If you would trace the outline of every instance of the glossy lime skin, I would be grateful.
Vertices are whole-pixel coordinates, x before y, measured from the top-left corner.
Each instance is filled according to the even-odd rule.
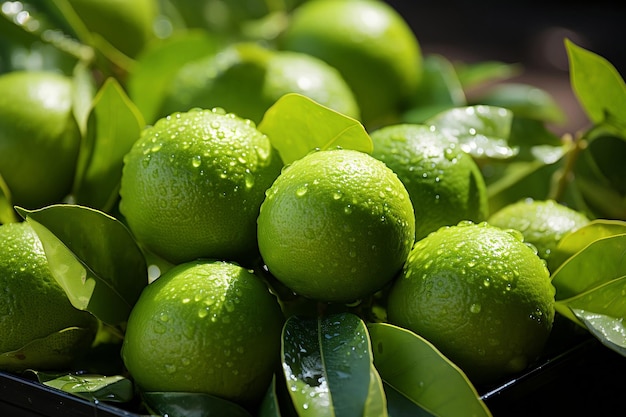
[[[120,210],[138,241],[155,254],[173,263],[179,263],[200,258],[208,258],[248,262],[258,256],[256,232],[256,219],[267,189],[279,174],[283,164],[278,154],[272,147],[267,136],[258,131],[253,123],[219,110],[203,110],[197,109],[165,117],[146,129],[125,157],[120,190]]]
[[[488,202],[485,182],[479,167],[469,154],[465,153],[456,139],[447,136],[426,125],[412,124],[395,124],[372,131],[371,136],[374,146],[372,155],[382,161],[397,174],[404,184],[411,198],[415,212],[416,240],[423,238],[441,227],[454,225],[463,220],[478,222],[486,220],[488,215]]]
[[[9,188],[12,204],[32,209],[59,202],[71,192],[81,139],[79,129],[72,112],[73,85],[70,78],[51,72],[37,72],[17,71],[0,75],[0,157],[0,174]]]
[[[10,355],[0,358],[0,370],[22,371],[28,368],[42,370],[58,370],[65,369],[89,347],[95,336],[98,325],[96,318],[87,312],[76,309],[70,302],[64,291],[57,283],[52,274],[40,240],[30,225],[27,222],[0,224],[0,305],[0,353],[17,352],[14,356]],[[58,336],[45,342],[36,342],[38,347],[19,351],[30,343],[56,334]]]
[[[506,231],[485,223],[462,222],[458,225],[444,227],[416,243],[400,275],[393,285],[388,298],[387,310],[389,322],[413,331],[431,342],[466,373],[475,383],[489,383],[523,370],[539,357],[551,332],[555,313],[555,291],[544,261],[536,255],[536,251],[525,243],[521,234],[516,231]]]
[[[407,22],[389,5],[383,1],[360,0],[318,0],[304,3],[294,11],[292,20],[278,43],[282,49],[303,52],[320,58],[338,70],[343,76],[355,94],[361,113],[363,123],[369,128],[377,127],[397,117],[397,113],[404,107],[420,83],[422,72],[422,57],[420,44]]]
[[[250,43],[238,43],[225,48],[214,55],[185,65],[175,77],[164,99],[161,114],[166,115],[176,111],[186,111],[193,107],[208,108],[220,107],[239,116],[259,123],[269,107],[286,93],[299,93],[323,105],[348,116],[359,119],[360,113],[354,94],[340,73],[322,60],[307,54],[287,51],[275,51]]]
[[[260,278],[241,266],[225,262],[204,260],[180,264],[167,272],[144,289],[129,318],[122,351],[123,360],[138,386],[147,391],[173,391],[206,393],[242,403],[255,402],[265,393],[280,358],[280,335],[284,319],[278,301]]]
[[[412,207],[407,191],[394,173],[381,162],[365,153],[349,150],[325,150],[311,153],[287,166],[269,189],[258,218],[258,236],[260,253],[270,271],[280,281],[295,292],[310,299],[333,302],[351,302],[370,295],[381,288],[397,274],[405,260],[414,241],[414,219]]]

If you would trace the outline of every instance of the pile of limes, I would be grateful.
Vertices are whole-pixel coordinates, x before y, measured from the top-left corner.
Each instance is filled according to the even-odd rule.
[[[171,78],[159,105],[160,117],[148,123],[124,157],[116,215],[148,256],[158,258],[170,267],[144,288],[123,330],[121,357],[129,374],[142,391],[173,391],[206,393],[254,407],[265,393],[280,360],[281,330],[289,312],[285,300],[299,297],[317,307],[367,305],[367,300],[384,298],[385,320],[424,336],[478,383],[489,382],[524,369],[540,355],[553,326],[555,292],[546,263],[561,237],[590,221],[584,215],[552,201],[523,201],[488,214],[488,195],[480,167],[455,137],[427,125],[401,123],[399,115],[420,84],[422,69],[420,45],[405,21],[385,2],[322,0],[303,2],[276,42],[277,48],[238,39],[215,54],[182,65]],[[52,72],[16,71],[0,76],[0,194],[13,205],[31,209],[70,202],[81,150],[87,140],[76,122],[76,90],[71,78]],[[94,340],[99,322],[94,316],[73,307],[56,281],[37,234],[28,223],[15,221],[0,226],[0,370],[67,369]],[[285,94],[296,92],[359,122],[366,128],[374,146],[371,153],[342,148],[315,149],[286,165],[269,136],[258,129],[266,110]],[[155,15],[156,2],[141,1],[145,15],[119,13],[135,30],[132,40],[98,24],[100,9],[83,1],[69,1],[88,23],[94,43],[103,38],[128,57],[136,57],[153,36],[144,18]]]

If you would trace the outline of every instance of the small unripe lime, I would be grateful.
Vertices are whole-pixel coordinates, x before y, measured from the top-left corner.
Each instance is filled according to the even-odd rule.
[[[60,202],[70,193],[74,179],[80,143],[80,132],[72,111],[73,84],[70,78],[56,73],[17,71],[0,75],[0,157],[0,173],[10,191],[12,204],[28,208],[39,208],[45,205]]]

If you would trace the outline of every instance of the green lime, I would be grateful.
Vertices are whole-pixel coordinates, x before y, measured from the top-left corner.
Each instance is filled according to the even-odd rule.
[[[106,41],[123,53],[131,57],[136,57],[155,36],[154,31],[155,20],[160,11],[158,0],[67,0],[71,6],[93,36],[97,36]]]
[[[215,109],[176,113],[160,120],[153,126],[147,128],[125,158],[120,191],[120,211],[139,242],[157,255],[173,263],[179,263],[200,258],[231,260],[245,263],[258,257],[256,230],[256,219],[267,189],[279,174],[283,164],[267,137],[256,129],[254,123]]]
[[[280,359],[280,349],[283,315],[277,299],[258,276],[236,264],[220,261],[193,261],[175,266],[145,288],[130,315],[122,348],[122,358],[131,376],[142,391],[189,392],[205,393],[242,403],[256,402],[265,393]]]
[[[72,112],[73,85],[71,79],[62,75],[50,72],[16,71],[0,75],[0,157],[0,173],[10,191],[12,204],[32,209],[60,202],[71,192],[80,144],[80,132]]]
[[[355,94],[364,125],[371,129],[398,117],[399,112],[408,102],[418,87],[422,72],[422,58],[420,45],[410,26],[398,12],[385,2],[368,0],[320,0],[305,2],[294,10],[291,21],[279,41],[281,48],[305,53],[318,57],[339,70]]]
[[[0,370],[21,371],[28,369],[47,370],[59,370],[68,369],[90,346],[96,334],[98,323],[95,317],[88,312],[79,310],[73,307],[65,293],[53,277],[41,243],[37,235],[27,222],[0,224],[0,335]]]
[[[476,383],[489,383],[525,369],[539,357],[552,328],[555,312],[555,291],[544,261],[525,243],[520,233],[512,230],[507,231],[484,223],[463,222],[458,225],[444,227],[416,243],[398,280],[394,283],[388,298],[388,318],[390,322],[413,331],[430,341],[445,355],[456,364]]]
[[[397,174],[409,192],[415,213],[416,239],[418,240],[441,227],[454,225],[463,220],[478,222],[486,220],[488,211],[487,193],[484,179],[478,166],[469,154],[463,152],[457,140],[425,125],[409,124],[398,124],[384,127],[372,132],[371,137],[374,144],[372,155],[382,161]]]
[[[304,297],[328,302],[351,302],[370,295],[380,289],[398,273],[406,259],[414,240],[414,217],[411,202],[405,187],[393,172],[380,161],[365,153],[351,150],[337,149],[313,152],[294,162],[283,171],[268,191],[258,219],[258,238],[261,255],[270,272],[287,287]]]
[[[306,96],[321,104],[346,115],[357,119],[361,116],[353,93],[337,70],[317,58],[301,53],[271,50],[252,43],[238,43],[227,47],[213,56],[189,63],[181,68],[174,79],[164,99],[162,114],[168,114],[177,111],[185,111],[195,107],[206,108],[220,107],[241,117],[250,119],[257,123],[261,121],[266,110],[286,93],[298,93]]]
[[[543,200],[525,199],[505,206],[490,216],[488,222],[493,225],[501,228],[518,230],[523,234],[525,241],[532,244],[537,248],[539,256],[545,260],[549,260],[551,253],[565,235],[587,224],[589,220],[586,215],[553,200]]]

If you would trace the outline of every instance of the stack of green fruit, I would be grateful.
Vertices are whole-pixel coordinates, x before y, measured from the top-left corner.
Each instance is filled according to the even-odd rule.
[[[626,173],[620,162],[626,154],[626,84],[613,66],[601,57],[566,40],[572,86],[591,123],[586,130],[558,137],[548,127],[563,115],[549,95],[535,87],[505,82],[515,71],[509,63],[457,65],[440,56],[423,56],[416,34],[391,6],[378,0],[318,0],[283,2],[57,0],[47,3],[3,2],[0,26],[0,168],[0,371],[27,375],[89,399],[116,401],[122,409],[159,415],[281,416],[492,415],[480,393],[538,365],[552,342],[558,317],[622,354],[626,351],[623,297],[626,271],[622,258],[626,245]],[[497,87],[470,101],[465,93],[478,82],[498,79]]]

